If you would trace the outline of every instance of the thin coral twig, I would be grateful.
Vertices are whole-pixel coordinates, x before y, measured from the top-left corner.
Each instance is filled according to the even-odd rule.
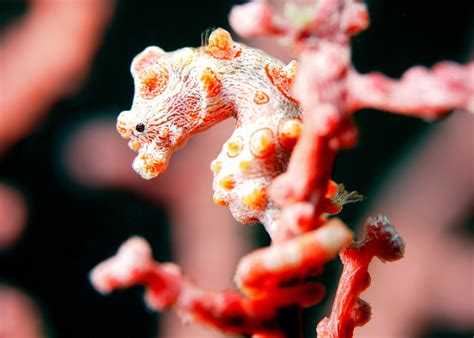
[[[389,220],[385,217],[381,216],[367,219],[364,239],[360,242],[355,242],[349,247],[343,249],[340,254],[341,259],[344,265],[344,269],[340,280],[330,318],[325,318],[318,324],[317,331],[319,338],[349,338],[353,336],[354,327],[363,325],[370,319],[371,313],[371,309],[369,304],[359,298],[359,294],[365,290],[370,284],[370,276],[367,270],[370,263],[373,257],[377,257],[383,261],[394,261],[403,257],[404,251],[404,242],[401,238],[395,231]]]

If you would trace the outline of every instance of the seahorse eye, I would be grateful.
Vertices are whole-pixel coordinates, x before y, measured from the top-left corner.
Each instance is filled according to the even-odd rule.
[[[142,123],[138,123],[140,124],[137,124],[135,128],[136,130],[137,131],[141,133],[142,132],[145,130],[145,125]]]

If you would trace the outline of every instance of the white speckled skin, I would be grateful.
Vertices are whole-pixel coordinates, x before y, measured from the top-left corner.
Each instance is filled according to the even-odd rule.
[[[167,53],[157,47],[149,47],[135,57],[131,69],[135,82],[135,96],[131,110],[122,112],[118,118],[117,128],[123,137],[130,138],[129,146],[138,153],[132,167],[145,179],[153,178],[165,170],[172,152],[182,147],[191,136],[207,129],[219,121],[232,117],[236,118],[236,129],[211,165],[214,175],[215,203],[222,205],[228,205],[235,219],[243,223],[258,221],[264,224],[270,234],[274,233],[276,221],[279,217],[279,207],[267,197],[267,189],[272,179],[286,170],[292,148],[299,134],[301,123],[301,111],[295,100],[288,93],[296,72],[296,63],[292,62],[286,67],[278,60],[260,51],[232,41],[229,34],[224,29],[218,29],[211,34],[208,45],[198,48],[186,48]],[[143,124],[144,130],[139,132],[139,124]]]

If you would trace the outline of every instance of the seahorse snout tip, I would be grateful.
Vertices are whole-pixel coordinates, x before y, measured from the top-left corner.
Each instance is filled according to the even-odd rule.
[[[143,178],[148,180],[156,177],[160,174],[165,171],[168,166],[169,156],[162,154],[155,156],[144,153],[140,153],[134,160],[132,166],[135,171]]]

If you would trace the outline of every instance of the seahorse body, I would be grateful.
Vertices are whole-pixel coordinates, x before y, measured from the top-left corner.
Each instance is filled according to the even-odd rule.
[[[290,154],[301,130],[301,111],[295,99],[291,97],[291,86],[295,77],[297,64],[294,60],[285,66],[278,60],[259,50],[234,42],[228,32],[219,28],[212,32],[207,45],[199,48],[185,48],[167,53],[157,47],[149,47],[133,59],[131,70],[135,83],[135,93],[132,109],[121,113],[118,118],[117,129],[124,138],[130,138],[129,146],[138,153],[132,167],[143,177],[149,180],[165,170],[172,152],[182,147],[191,136],[207,129],[216,123],[230,117],[236,118],[236,129],[224,145],[221,152],[211,164],[211,169],[214,173],[214,201],[220,205],[228,205],[235,219],[243,223],[258,221],[264,224],[271,236],[274,232],[280,212],[278,206],[267,195],[268,186],[273,178],[286,170]]]

